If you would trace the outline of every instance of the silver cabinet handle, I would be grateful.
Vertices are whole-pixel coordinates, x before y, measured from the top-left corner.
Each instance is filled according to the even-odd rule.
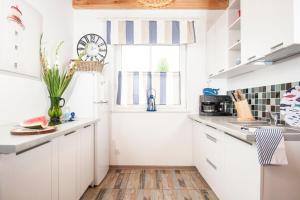
[[[254,59],[255,57],[256,59],[256,55],[252,56],[247,59],[249,61]]]
[[[277,44],[270,48],[272,50],[276,50],[278,47],[283,46],[284,43],[282,42],[278,44]]]
[[[214,137],[208,134],[206,134],[206,138],[215,143],[217,143],[217,139]]]
[[[216,130],[218,129],[214,127],[209,125],[206,125],[208,127]]]
[[[216,164],[215,166],[208,158],[207,159],[206,157],[206,161],[213,169],[217,170]]]
[[[222,69],[217,72],[221,73],[225,71],[225,70],[226,69]]]
[[[76,133],[76,131],[72,131],[72,132],[67,133],[63,136],[66,136]]]
[[[211,77],[215,74],[209,74],[209,77]]]
[[[47,144],[51,142],[50,141],[46,141],[46,142],[39,144],[29,148],[23,150],[16,153],[16,155],[19,155],[29,151],[35,149],[39,147]]]
[[[87,128],[91,126],[92,125],[86,125],[88,126],[84,126],[84,128]]]

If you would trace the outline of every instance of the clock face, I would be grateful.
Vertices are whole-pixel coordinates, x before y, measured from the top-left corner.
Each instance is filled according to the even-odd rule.
[[[107,47],[106,43],[103,38],[96,34],[86,34],[88,35],[84,35],[79,41],[77,45],[77,52],[78,56],[81,56],[81,59],[84,61],[100,61],[100,62],[104,61],[105,58],[107,54]]]

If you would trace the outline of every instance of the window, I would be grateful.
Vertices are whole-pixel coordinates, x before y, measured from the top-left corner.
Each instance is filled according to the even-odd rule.
[[[184,60],[185,52],[185,45],[157,45],[153,46],[147,45],[122,45],[118,47],[117,56],[117,66],[119,66],[117,74],[116,105],[124,107],[128,106],[145,107],[147,103],[147,96],[150,94],[154,94],[156,98],[156,105],[160,108],[181,107],[185,105],[184,92],[184,80],[185,58]]]

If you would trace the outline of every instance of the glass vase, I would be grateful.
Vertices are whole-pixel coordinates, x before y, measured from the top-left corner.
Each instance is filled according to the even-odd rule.
[[[49,97],[50,99],[50,107],[48,111],[48,116],[49,114],[50,120],[49,125],[52,126],[58,125],[61,124],[61,117],[63,113],[62,112],[62,107],[63,107],[65,103],[65,99],[60,97]]]

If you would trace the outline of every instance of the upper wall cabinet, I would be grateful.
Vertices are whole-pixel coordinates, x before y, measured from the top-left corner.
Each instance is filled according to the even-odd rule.
[[[300,0],[231,0],[227,11],[229,27],[228,26],[229,50],[227,51],[228,57],[228,64],[229,68],[224,71],[215,73],[209,78],[229,78],[264,68],[268,64],[274,64],[277,62],[283,62],[288,58],[292,58],[296,55],[300,55]],[[239,18],[234,21],[234,14],[238,11]],[[221,61],[220,57],[214,58]],[[218,22],[214,23],[216,27]],[[262,62],[266,65],[261,65]],[[256,64],[260,61],[259,65]]]
[[[228,55],[227,53],[228,47],[227,32],[228,34],[227,27],[227,13],[224,12],[218,19],[216,23],[208,30],[207,37],[207,66],[207,70],[209,77],[211,77],[220,72],[225,71],[225,70],[228,66]]]
[[[296,17],[298,13],[293,10],[296,9],[296,4],[299,0],[288,0],[284,1],[278,0],[242,0],[241,3],[242,17],[241,29],[242,45],[242,62],[246,63],[254,60],[265,59],[264,57],[280,49],[288,47],[300,41],[297,39],[296,30],[300,30],[295,23]]]

